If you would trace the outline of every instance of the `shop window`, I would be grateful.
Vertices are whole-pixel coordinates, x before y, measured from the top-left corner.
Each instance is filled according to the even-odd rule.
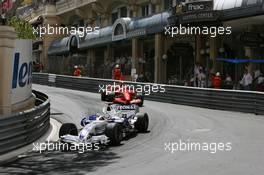
[[[150,9],[151,13],[152,14],[156,13],[156,5],[152,4],[151,5],[151,11]]]
[[[124,33],[123,26],[120,24],[119,23],[116,27],[115,31],[114,32],[115,35],[122,35]]]
[[[149,4],[145,5],[142,5],[141,8],[141,13],[142,17],[148,16],[149,14]]]
[[[148,16],[156,12],[156,5],[152,4],[145,4],[141,6],[141,16],[143,17]]]

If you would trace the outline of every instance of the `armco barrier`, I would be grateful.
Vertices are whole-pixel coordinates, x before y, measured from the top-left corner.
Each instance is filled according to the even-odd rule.
[[[50,122],[50,103],[48,97],[44,94],[40,92],[34,91],[33,92],[36,97],[36,107],[30,110],[16,114],[12,116],[0,118],[0,155],[4,154],[21,147],[29,144],[33,142],[38,139],[48,131],[50,125],[49,120]]]
[[[264,93],[258,92],[239,91],[231,90],[225,90],[207,89],[188,87],[175,86],[167,85],[162,85],[166,88],[166,93],[153,93],[149,96],[145,96],[145,99],[155,101],[177,104],[199,107],[213,109],[233,111],[258,114],[264,115]],[[98,79],[92,78],[83,78],[68,76],[50,74],[36,73],[33,76],[33,82],[38,84],[47,85],[69,89],[85,91],[98,93],[99,89],[99,85],[113,84],[113,80]],[[148,84],[142,83],[126,82],[126,83],[135,85],[139,84],[144,85],[150,85]],[[53,82],[49,82],[50,79]]]

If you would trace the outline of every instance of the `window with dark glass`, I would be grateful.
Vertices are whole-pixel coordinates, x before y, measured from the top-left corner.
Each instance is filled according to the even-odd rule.
[[[122,18],[123,17],[127,17],[127,7],[121,7],[120,10],[120,17]]]
[[[141,9],[141,13],[143,17],[146,16],[150,15],[149,14],[149,5],[148,4],[146,5],[142,5]]]
[[[114,12],[113,14],[112,12],[112,25],[118,18],[118,12]]]
[[[151,7],[151,14],[156,13],[156,5],[152,4]]]

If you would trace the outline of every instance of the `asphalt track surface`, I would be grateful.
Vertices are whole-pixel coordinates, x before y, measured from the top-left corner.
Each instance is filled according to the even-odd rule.
[[[148,133],[138,135],[122,142],[122,145],[115,147],[109,147],[99,151],[91,151],[83,154],[79,154],[75,152],[48,151],[41,154],[36,152],[30,152],[23,155],[21,159],[0,168],[0,174],[70,174],[123,175],[174,175],[178,174],[183,175],[262,175],[264,171],[264,116],[258,116],[247,114],[213,110],[170,104],[156,102],[146,101],[144,106],[141,110],[148,113],[150,117],[150,125]],[[34,89],[47,93],[50,97],[52,106],[52,113],[57,113],[53,117],[62,122],[71,122],[79,124],[80,120],[84,115],[96,113],[101,110],[105,104],[101,102],[98,94],[56,88],[44,86],[34,85]],[[192,142],[223,143],[232,142],[232,151],[219,151],[213,154],[208,151],[176,151],[172,153],[165,149],[165,143],[171,142],[179,143],[179,140]]]

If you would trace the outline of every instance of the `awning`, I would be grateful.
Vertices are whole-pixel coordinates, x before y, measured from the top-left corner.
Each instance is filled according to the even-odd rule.
[[[254,6],[262,4],[262,0],[214,0],[214,10],[223,10],[239,8],[245,8]]]
[[[70,49],[69,43],[70,37],[66,37],[64,38],[55,40],[51,45],[48,51],[48,55],[61,55],[69,53]]]
[[[163,28],[168,25],[168,18],[170,15],[170,13],[168,12],[164,12],[162,13],[154,14],[154,15],[147,17],[143,18],[135,19],[130,22],[128,26],[128,38],[131,37],[140,36],[140,35],[157,33],[161,32],[165,29]],[[137,32],[140,31],[142,32]]]
[[[122,40],[125,39],[129,39],[133,37],[143,36],[149,34],[158,33],[163,31],[165,26],[168,25],[168,20],[167,20],[170,15],[169,12],[165,12],[156,14],[153,15],[148,17],[140,18],[123,18],[117,19],[113,26],[109,26],[104,28],[102,28],[87,35],[83,41],[81,41],[79,49],[84,49],[108,43],[114,41]]]
[[[240,18],[247,17],[264,14],[263,8],[263,0],[214,0],[214,10],[222,11],[223,12],[222,15],[221,20],[228,20]]]
[[[107,26],[109,27],[102,28],[97,31],[95,31],[86,35],[85,39],[80,43],[79,47],[80,49],[84,49],[90,47],[102,44],[107,43],[112,41],[112,26]]]

